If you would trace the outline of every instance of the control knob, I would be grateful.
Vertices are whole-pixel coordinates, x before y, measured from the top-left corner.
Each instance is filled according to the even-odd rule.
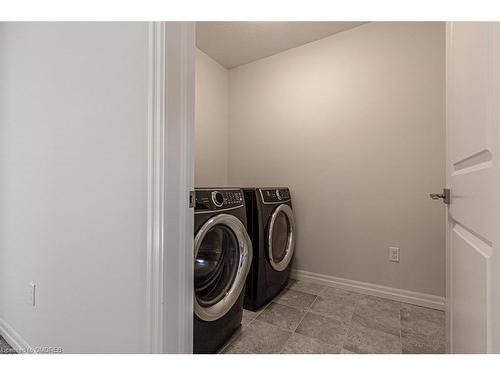
[[[215,205],[215,206],[220,207],[224,204],[224,197],[221,193],[217,191],[213,191],[212,194],[212,200]]]
[[[279,189],[276,189],[276,195],[278,199],[278,200],[282,200],[283,198]]]

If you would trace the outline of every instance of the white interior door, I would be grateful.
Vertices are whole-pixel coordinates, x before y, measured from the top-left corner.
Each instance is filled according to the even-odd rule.
[[[500,284],[499,239],[500,227],[499,180],[500,126],[499,83],[500,61],[499,57],[500,29],[499,23],[480,23],[459,22],[447,24],[447,84],[446,92],[447,114],[447,183],[452,192],[448,213],[447,254],[447,319],[450,353],[481,353],[500,352]]]

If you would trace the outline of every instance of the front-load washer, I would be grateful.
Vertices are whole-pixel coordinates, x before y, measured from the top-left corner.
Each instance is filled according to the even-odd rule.
[[[295,247],[296,235],[296,227],[292,207],[291,195],[289,189],[285,187],[278,188],[243,188],[247,212],[247,225],[249,234],[252,241],[254,254],[252,265],[247,280],[244,305],[244,309],[257,310],[275,297],[287,284],[289,277]]]
[[[246,221],[246,213],[243,193],[241,189],[231,188],[200,188],[195,190],[194,231],[194,302],[193,353],[216,353],[241,325],[244,293],[246,280],[252,261],[252,244],[247,232]]]

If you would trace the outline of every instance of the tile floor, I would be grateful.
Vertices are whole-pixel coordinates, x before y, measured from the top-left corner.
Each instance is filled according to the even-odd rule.
[[[445,325],[443,312],[380,298],[295,280],[290,280],[288,287],[267,306],[256,312],[244,310],[243,315],[242,329],[237,332],[221,352],[226,353],[266,354],[279,353],[307,353],[311,354],[334,353],[348,354],[361,353],[401,353],[408,354],[445,352]],[[16,353],[0,335],[0,354]]]
[[[16,353],[12,347],[6,342],[2,336],[0,336],[0,354],[14,354]]]
[[[242,326],[220,353],[244,353],[249,354],[268,353],[340,353],[344,354],[359,353],[392,353],[396,354],[445,353],[445,321],[444,312],[320,285],[301,281],[291,280],[287,288],[269,304],[257,312],[244,310]]]

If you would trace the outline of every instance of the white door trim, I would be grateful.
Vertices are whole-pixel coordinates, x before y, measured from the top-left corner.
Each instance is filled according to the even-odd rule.
[[[192,353],[193,250],[193,210],[188,207],[189,191],[193,189],[194,173],[194,124],[195,24],[186,22],[150,22],[149,28],[148,170],[147,235],[147,270],[146,339],[150,353]]]
[[[446,353],[452,353],[451,343],[453,339],[452,324],[452,312],[451,307],[453,304],[453,299],[451,283],[450,281],[452,276],[451,259],[452,253],[450,243],[450,236],[452,221],[449,216],[449,211],[447,206],[446,209],[446,271],[446,301],[445,312],[446,320],[445,324],[446,340]],[[450,82],[450,74],[449,70],[451,55],[451,45],[453,29],[453,22],[446,22],[446,30],[445,73],[446,82]],[[445,110],[445,137],[446,159],[450,154],[450,136],[449,107],[448,103]],[[449,187],[451,183],[450,178],[451,172],[450,165],[447,161],[445,164],[446,172],[446,187]],[[445,86],[445,102],[447,94],[446,92],[447,88]]]

